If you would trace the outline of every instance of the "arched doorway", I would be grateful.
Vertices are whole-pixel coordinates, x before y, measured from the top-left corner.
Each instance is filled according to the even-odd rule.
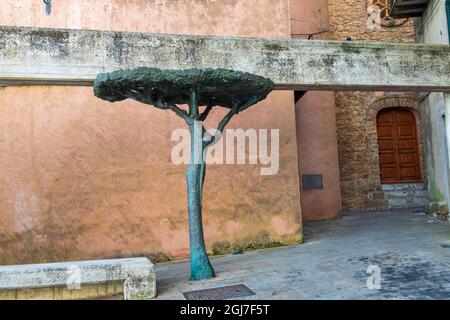
[[[421,182],[420,157],[415,115],[410,110],[403,108],[388,108],[380,111],[377,116],[377,127],[379,152],[381,183],[408,183]]]

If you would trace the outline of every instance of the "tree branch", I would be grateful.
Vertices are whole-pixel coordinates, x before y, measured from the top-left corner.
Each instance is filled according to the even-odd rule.
[[[194,90],[192,90],[191,95],[191,100],[189,104],[189,115],[191,119],[198,119],[199,113],[198,100],[197,96],[197,92]]]
[[[234,106],[222,120],[219,124],[215,134],[213,137],[208,131],[204,130],[204,136],[203,138],[205,147],[209,146],[214,143],[217,142],[222,134],[225,127],[229,122],[234,115],[246,109],[252,105],[258,102],[259,100],[257,96],[255,96],[241,105],[237,104]],[[208,134],[208,139],[205,136],[205,134]],[[206,140],[210,140],[208,141],[204,141]]]
[[[142,94],[135,90],[128,90],[127,95],[128,97],[146,104],[154,105],[156,107],[164,110],[168,109],[171,110],[177,114],[177,115],[185,120],[189,117],[188,113],[174,104],[172,104],[165,102],[160,101],[162,100],[154,101],[153,101],[147,97],[143,96]]]
[[[127,91],[126,94],[127,97],[138,101],[143,102],[145,103],[145,99],[144,99],[142,94],[135,90],[131,89]]]
[[[225,127],[229,122],[233,116],[234,115],[238,113],[237,111],[237,107],[233,107],[221,121],[218,126],[215,134],[213,137],[210,133],[205,130],[205,133],[212,137],[208,140],[210,141],[204,141],[205,146],[209,146],[214,143],[218,141]],[[205,136],[204,139],[205,140]]]
[[[238,109],[240,111],[238,112],[244,111],[244,110],[258,102],[260,99],[260,97],[256,96],[253,97],[244,103],[240,105]]]
[[[185,120],[187,120],[189,117],[188,113],[174,104],[166,103],[164,103],[159,101],[153,103],[155,106],[161,109],[167,109],[171,110],[177,114],[177,115]]]
[[[188,117],[188,113],[177,106],[173,104],[174,105],[170,104],[169,107],[169,109],[176,113],[179,116],[186,120]]]
[[[202,114],[200,115],[199,120],[201,121],[205,121],[211,110],[212,110],[213,106],[212,104],[208,104],[206,108]]]

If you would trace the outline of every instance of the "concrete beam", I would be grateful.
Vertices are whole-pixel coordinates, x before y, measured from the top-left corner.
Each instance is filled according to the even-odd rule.
[[[0,85],[91,85],[97,73],[141,66],[175,69],[202,67],[224,68],[250,72],[270,78],[275,82],[277,89],[300,90],[354,90],[405,91],[441,91],[450,92],[450,46],[414,44],[391,44],[381,43],[258,39],[156,34],[33,28],[0,26]]]

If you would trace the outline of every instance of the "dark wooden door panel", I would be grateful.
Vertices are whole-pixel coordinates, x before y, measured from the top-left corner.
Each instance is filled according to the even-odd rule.
[[[415,139],[401,139],[403,140],[398,140],[398,148],[399,152],[415,152],[416,150],[416,143]]]
[[[400,173],[402,180],[413,180],[417,179],[417,174],[418,174],[417,170],[415,166],[411,167],[403,166],[400,169]]]
[[[394,132],[392,127],[388,126],[380,126],[379,129],[378,136],[382,138],[389,138],[393,139],[394,135]]]
[[[416,154],[414,153],[403,153],[399,155],[399,159],[401,164],[408,165],[416,165]]]
[[[409,126],[407,126],[403,125],[398,127],[398,134],[400,139],[406,139],[404,138],[414,139],[414,128],[412,128]]]
[[[381,169],[381,173],[384,178],[384,181],[396,181],[398,176],[398,174],[397,169],[393,167],[393,168],[384,167]]]
[[[382,152],[390,152],[394,153],[394,140],[382,139],[384,140],[379,140],[379,151]]]
[[[415,117],[412,112],[404,109],[387,109],[380,112],[377,118],[377,127],[379,148],[380,168],[382,182],[387,182],[391,183],[420,181],[421,177],[418,147],[418,142]]]
[[[395,154],[393,153],[391,154],[380,154],[380,164],[385,165],[395,165],[396,163],[395,158]]]

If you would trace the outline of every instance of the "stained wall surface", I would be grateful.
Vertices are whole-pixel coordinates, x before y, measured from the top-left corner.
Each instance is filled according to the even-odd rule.
[[[321,174],[323,181],[323,187],[319,189],[308,189],[301,187],[301,197],[302,217],[304,221],[338,218],[341,210],[341,201],[337,139],[334,92],[319,92],[309,91],[296,104],[296,120],[300,176],[310,174]],[[317,40],[324,40],[329,38],[329,17],[327,0],[291,0],[291,30],[293,38]]]
[[[76,259],[93,259],[143,255],[155,261],[171,258],[186,258],[189,252],[184,166],[171,163],[171,151],[176,142],[171,141],[172,132],[186,125],[173,114],[129,100],[112,104],[95,98],[89,87],[8,87],[0,90],[0,264],[27,263]],[[292,92],[274,92],[265,100],[231,120],[229,128],[279,129],[280,167],[278,175],[260,176],[260,165],[208,165],[204,199],[204,219],[206,243],[209,250],[231,250],[235,247],[253,248],[301,240],[301,218],[294,102]],[[0,25],[10,25],[124,31],[286,38],[290,38],[289,5],[287,0],[192,0],[127,0],[67,0],[53,1],[52,13],[47,16],[41,0],[6,1],[0,8]],[[211,128],[223,117],[224,111],[213,112],[207,126]]]
[[[450,95],[441,93],[429,93],[422,99],[420,107],[420,112],[422,119],[425,142],[425,147],[426,177],[428,181],[429,197],[430,206],[429,209],[430,213],[436,213],[447,220],[449,211],[450,199],[450,167],[449,163],[450,155]],[[445,45],[450,43],[445,1],[434,0],[429,2],[428,6],[421,19],[416,20],[416,37],[418,42],[434,44],[441,44]]]
[[[376,116],[370,117],[378,99],[385,99],[385,92],[335,92],[337,133],[338,139],[340,183],[341,190],[342,206],[344,210],[382,209],[387,203],[385,199],[374,201],[373,194],[381,191],[381,186],[377,140],[371,140],[371,129],[375,126]],[[354,42],[364,41],[379,42],[415,42],[414,31],[413,19],[387,20],[380,21],[379,28],[375,28],[369,21],[370,5],[382,3],[386,4],[390,1],[383,0],[379,1],[371,0],[328,0],[329,24],[329,39],[343,41],[350,40]],[[415,94],[389,92],[386,96],[393,97],[395,101],[413,96]],[[415,107],[408,104],[401,107]]]

